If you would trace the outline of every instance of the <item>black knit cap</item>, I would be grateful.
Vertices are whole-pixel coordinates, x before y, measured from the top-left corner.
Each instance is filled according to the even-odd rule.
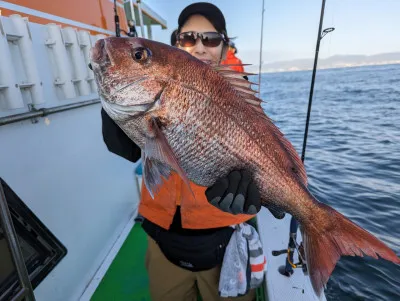
[[[170,44],[171,46],[175,46],[177,41],[177,37],[176,37],[178,30],[179,29],[175,29],[172,33],[170,39]]]
[[[227,40],[228,39],[225,20],[224,16],[221,11],[218,7],[210,3],[204,2],[198,2],[190,5],[185,8],[181,13],[178,19],[178,29],[179,33],[184,24],[189,18],[190,16],[198,14],[204,16],[215,28],[218,32],[224,34]]]

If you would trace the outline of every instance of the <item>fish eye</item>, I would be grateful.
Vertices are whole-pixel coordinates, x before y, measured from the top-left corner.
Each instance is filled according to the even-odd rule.
[[[151,52],[150,50],[146,48],[141,47],[133,50],[132,55],[133,59],[136,61],[140,62],[144,62],[151,56]]]

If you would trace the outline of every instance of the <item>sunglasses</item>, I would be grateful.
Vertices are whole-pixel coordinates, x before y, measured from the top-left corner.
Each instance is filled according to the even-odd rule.
[[[190,31],[192,32],[184,32],[177,35],[177,41],[181,47],[191,47],[195,45],[198,38],[200,38],[203,45],[207,47],[215,47],[219,46],[222,41],[226,41],[226,39],[224,35],[220,33],[216,32],[208,32],[200,33],[194,32]]]

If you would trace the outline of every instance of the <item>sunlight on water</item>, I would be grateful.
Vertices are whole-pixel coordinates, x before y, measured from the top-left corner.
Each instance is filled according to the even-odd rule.
[[[316,79],[305,164],[309,179],[310,190],[320,201],[328,204],[388,244],[400,257],[400,65],[379,66],[324,70],[318,71]],[[331,276],[326,293],[328,300],[400,300],[400,266],[381,260],[347,257],[340,260]],[[311,76],[311,71],[267,74],[262,75],[262,99],[268,102],[264,107],[265,111],[291,142],[299,153],[301,152],[306,116]]]

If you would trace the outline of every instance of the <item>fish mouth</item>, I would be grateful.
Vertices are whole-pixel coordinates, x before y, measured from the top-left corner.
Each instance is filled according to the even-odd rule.
[[[110,47],[107,47],[109,44],[106,39],[99,39],[95,44],[90,50],[89,57],[89,68],[94,72],[95,76],[99,76],[104,74],[108,69],[110,67],[114,64],[112,56]]]
[[[148,112],[159,106],[161,101],[161,97],[164,90],[163,88],[156,96],[155,99],[150,102],[144,103],[142,104],[124,105],[119,104],[112,102],[107,101],[104,97],[104,95],[100,95],[101,102],[103,106],[106,111],[111,112],[118,115],[129,116],[133,116],[144,113],[144,112]]]
[[[122,105],[114,103],[107,102],[101,95],[100,99],[104,108],[107,112],[111,112],[120,115],[122,115],[127,116],[125,115],[133,116],[147,111],[153,106],[155,102],[147,103],[148,104],[132,105]]]
[[[96,41],[95,45],[91,48],[90,53],[90,60],[92,64],[97,65],[102,65],[107,64],[111,62],[111,58],[108,47],[107,48],[107,43],[106,39],[100,39]]]
[[[118,97],[118,93],[122,92],[126,89],[145,80],[149,77],[148,75],[142,76],[135,76],[124,78],[125,80],[125,84],[112,90],[111,90],[109,86],[105,85],[103,87],[103,84],[105,76],[103,75],[98,75],[96,79],[99,83],[99,89],[101,98],[104,102],[113,103],[112,99]],[[129,80],[133,80],[134,81],[129,81]]]

